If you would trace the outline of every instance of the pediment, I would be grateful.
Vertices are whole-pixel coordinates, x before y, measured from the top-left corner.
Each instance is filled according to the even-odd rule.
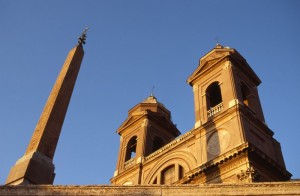
[[[133,124],[142,118],[143,118],[144,114],[145,113],[141,113],[138,115],[131,115],[128,117],[127,118],[117,130],[116,132],[119,134],[121,132],[125,129]]]
[[[233,62],[234,62],[234,66],[235,66],[250,77],[251,77],[255,84],[258,85],[262,82],[260,80],[258,77],[246,61],[235,49],[227,47],[218,46],[212,50],[200,59],[199,64],[197,68],[191,75],[188,79],[187,82],[191,85],[193,85],[196,79],[200,77],[203,73],[208,71],[208,70],[213,68],[224,60],[229,60]]]
[[[222,53],[212,53],[212,54],[204,56],[204,57],[200,59],[199,64],[199,65],[195,71],[194,71],[188,79],[187,81],[191,86],[193,82],[196,78],[197,78],[204,72],[205,72],[213,67],[217,64],[223,61],[229,55],[227,52],[226,54]]]

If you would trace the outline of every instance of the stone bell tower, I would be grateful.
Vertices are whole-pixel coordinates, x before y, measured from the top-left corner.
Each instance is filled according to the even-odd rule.
[[[39,184],[52,184],[55,178],[53,159],[61,130],[77,77],[84,54],[83,47],[86,37],[86,29],[78,41],[78,45],[73,48],[69,53],[51,92],[33,134],[30,142],[24,156],[20,158],[12,168],[6,181],[6,185],[16,185]]]
[[[180,133],[171,121],[170,113],[155,97],[151,96],[137,105],[128,112],[128,117],[117,131],[120,136],[120,146],[117,167],[111,182],[116,185],[159,184],[171,185],[176,184],[232,183],[285,181],[290,179],[291,175],[286,169],[281,150],[280,143],[273,138],[273,131],[266,125],[257,89],[261,81],[243,57],[234,49],[218,45],[201,58],[198,66],[187,81],[193,88],[195,108],[195,121],[194,128],[178,137]]]
[[[166,109],[162,103],[158,102],[156,98],[152,95],[128,111],[128,116],[122,125],[118,128],[117,132],[120,136],[120,145],[116,171],[115,170],[114,176],[111,180],[111,184],[121,184],[125,185],[136,184],[141,184],[143,164],[145,157],[152,153],[171,141],[181,133],[179,131],[171,120],[171,113]]]
[[[273,137],[273,133],[268,127],[265,122],[257,88],[261,81],[242,56],[234,49],[217,45],[216,47],[200,59],[199,66],[188,79],[188,83],[193,87],[195,107],[195,125],[194,129],[200,131],[201,151],[201,171],[192,175],[186,183],[234,182],[247,182],[270,181],[282,181],[290,179],[291,174],[286,169],[281,150],[280,144]]]

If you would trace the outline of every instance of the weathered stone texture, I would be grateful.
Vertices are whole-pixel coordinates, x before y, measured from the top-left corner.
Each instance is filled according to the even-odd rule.
[[[53,160],[53,158],[59,137],[64,120],[67,110],[72,94],[75,84],[80,67],[84,54],[82,46],[78,45],[71,50],[68,55],[58,77],[50,94],[46,104],[43,111],[37,124],[34,132],[25,154],[26,155],[33,151],[38,151]]]
[[[52,161],[58,141],[65,117],[75,84],[76,80],[84,54],[83,49],[81,45],[78,45],[70,51],[51,92],[36,127],[30,142],[24,156],[20,158],[12,168],[6,181],[6,184],[16,185],[19,184],[52,184],[55,176],[54,170],[55,168]]]
[[[261,183],[235,184],[216,184],[194,185],[163,186],[157,185],[151,185],[119,186],[100,185],[80,186],[71,185],[63,186],[41,185],[17,186],[0,186],[0,196],[20,195],[24,196],[31,195],[108,195],[106,196],[115,195],[149,195],[153,196],[174,195],[172,196],[181,195],[189,196],[196,195],[202,195],[206,196],[211,195],[300,195],[300,180],[295,181],[283,182]]]

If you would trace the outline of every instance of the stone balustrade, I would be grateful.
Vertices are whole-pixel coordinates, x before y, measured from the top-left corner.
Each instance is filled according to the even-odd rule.
[[[134,165],[135,161],[135,158],[132,158],[130,159],[124,163],[124,168],[126,169],[133,165]]]
[[[223,108],[223,102],[221,102],[221,103],[211,108],[207,111],[207,114],[208,118],[209,118],[214,115],[221,111]]]

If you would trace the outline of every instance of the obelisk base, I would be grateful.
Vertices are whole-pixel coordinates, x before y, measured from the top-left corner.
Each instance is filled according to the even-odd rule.
[[[6,181],[6,185],[18,185],[39,184],[53,184],[54,179],[55,175],[54,171],[55,169],[54,165],[52,162],[52,160],[37,151],[25,155],[17,161],[15,165],[12,167],[10,172]]]

